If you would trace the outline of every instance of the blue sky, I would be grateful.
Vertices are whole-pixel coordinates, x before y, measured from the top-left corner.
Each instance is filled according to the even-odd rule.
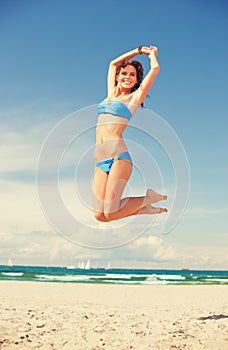
[[[143,0],[138,4],[131,1],[53,1],[9,1],[3,0],[0,4],[0,121],[1,125],[0,160],[0,186],[1,190],[0,209],[0,230],[2,249],[0,263],[5,263],[10,256],[16,264],[73,265],[78,260],[89,258],[103,265],[110,259],[115,266],[169,268],[215,268],[228,269],[227,243],[228,237],[227,175],[228,171],[227,156],[228,143],[227,138],[227,62],[228,6],[225,0],[212,1],[200,0],[151,1]],[[184,215],[168,236],[161,233],[164,217],[157,219],[147,232],[130,244],[112,250],[87,249],[74,244],[58,235],[46,219],[40,207],[36,187],[36,164],[42,144],[51,130],[68,115],[88,106],[88,118],[92,126],[96,118],[94,105],[103,99],[106,93],[106,76],[109,60],[141,44],[158,46],[161,71],[145,102],[146,107],[165,119],[180,139],[188,157],[191,174],[191,189],[188,204]],[[75,142],[65,155],[63,161],[62,191],[65,195],[65,203],[73,213],[83,217],[84,223],[89,223],[82,204],[77,202],[72,194],[74,177],[66,174],[80,159],[81,148]],[[151,153],[158,164],[164,184],[170,197],[167,207],[172,206],[174,175],[165,153],[151,141]],[[134,174],[129,188],[133,192],[142,193],[141,183]],[[84,176],[82,167],[79,183],[87,188],[89,179]],[[137,235],[131,228],[131,223],[126,225],[126,237]],[[81,236],[91,237],[91,229],[85,226]],[[140,57],[146,72],[150,66],[146,57]],[[91,145],[91,133],[85,135],[84,145]],[[137,162],[139,156],[136,149],[133,159]],[[143,227],[143,221],[139,219],[136,225]],[[105,235],[105,229],[101,228],[101,236]],[[144,174],[150,173],[147,167]],[[137,120],[140,125],[140,114]],[[141,126],[146,129],[147,123]],[[115,233],[115,225],[111,230]]]

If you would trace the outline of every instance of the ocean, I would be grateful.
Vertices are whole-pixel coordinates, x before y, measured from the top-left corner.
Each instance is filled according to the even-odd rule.
[[[218,284],[228,284],[228,271],[218,271],[188,270],[185,269],[181,270],[129,269],[109,268],[111,269],[99,268],[92,268],[86,269],[70,267],[56,267],[34,266],[14,266],[0,265],[0,280],[28,281],[41,282],[84,283],[109,284],[147,285],[194,285],[205,284],[209,285]]]

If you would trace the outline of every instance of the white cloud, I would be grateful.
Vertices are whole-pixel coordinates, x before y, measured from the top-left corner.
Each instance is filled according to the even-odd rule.
[[[130,245],[128,249],[131,251],[133,256],[138,257],[141,259],[143,258],[146,261],[168,261],[170,262],[174,260],[175,261],[177,260],[179,256],[179,252],[172,246],[167,244],[165,240],[159,237],[151,235],[143,236],[137,239]]]
[[[40,145],[37,139],[38,138],[34,138],[34,133],[30,130],[29,132],[21,133],[21,134],[13,132],[9,132],[5,134],[2,138],[0,148],[0,156],[1,172],[6,172],[22,170],[23,171],[30,170],[34,171],[36,168],[36,161],[39,153]]]
[[[28,232],[39,229],[40,230],[45,230],[50,229],[50,227],[45,219],[39,204],[36,188],[34,184],[27,184],[0,180],[0,186],[1,190],[0,205],[0,210],[1,214],[0,223],[1,230],[8,232]]]
[[[36,231],[28,233],[16,233],[0,232],[0,238],[4,245],[1,249],[1,261],[0,263],[5,264],[10,256],[15,265],[25,264],[46,265],[68,265],[77,262],[77,260],[89,258],[96,259],[98,256],[97,252],[90,249],[86,249],[71,243],[55,232],[47,231],[45,232]]]
[[[92,266],[105,266],[110,260],[112,267],[129,267],[181,269],[181,268],[198,269],[228,269],[228,257],[226,249],[218,246],[212,247],[189,246],[166,242],[163,238],[151,235],[145,235],[136,239],[132,242],[121,247],[113,249],[90,249],[74,244],[55,232],[49,231],[35,231],[27,233],[12,233],[0,231],[1,249],[1,257],[0,264],[5,264],[10,256],[14,264],[54,265],[58,266],[77,265],[78,261],[90,259]]]

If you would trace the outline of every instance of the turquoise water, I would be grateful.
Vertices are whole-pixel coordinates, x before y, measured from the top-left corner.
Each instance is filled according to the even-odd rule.
[[[0,265],[0,280],[32,281],[43,282],[83,283],[112,284],[126,284],[131,285],[135,284],[144,285],[162,285],[179,284],[183,285],[196,284],[228,284],[228,271],[208,271],[186,270],[159,270],[137,269],[114,269],[106,270],[101,268],[95,269],[94,268],[87,270],[75,268],[76,269],[71,269],[64,267],[24,266],[12,266],[12,267]]]

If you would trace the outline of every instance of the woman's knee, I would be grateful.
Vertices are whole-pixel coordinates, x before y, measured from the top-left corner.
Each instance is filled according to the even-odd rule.
[[[106,219],[106,221],[110,221],[117,220],[118,218],[118,214],[115,212],[105,212],[104,215]]]
[[[96,219],[97,220],[101,222],[106,222],[110,220],[105,216],[105,214],[101,212],[100,212],[94,212],[94,216]]]

